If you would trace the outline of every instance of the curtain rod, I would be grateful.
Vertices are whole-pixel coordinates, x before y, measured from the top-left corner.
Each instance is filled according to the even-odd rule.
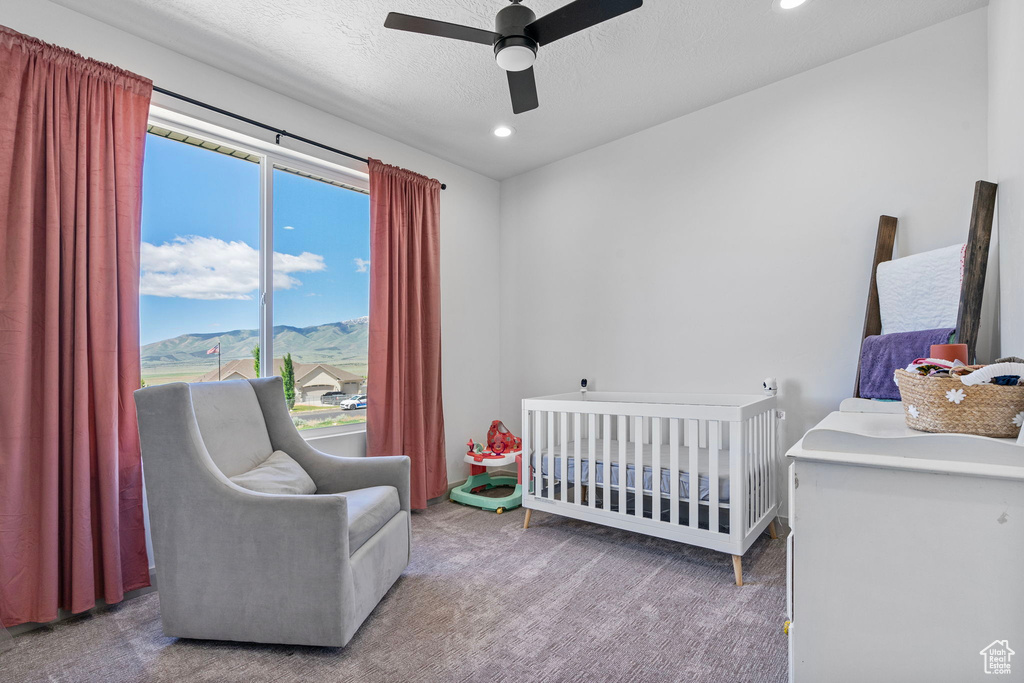
[[[280,129],[250,118],[195,99],[154,85],[153,90],[157,92],[192,104],[266,130],[275,133],[275,143],[280,144],[281,137],[287,137],[364,163],[368,163],[368,159],[350,153],[296,134],[290,133],[283,129]],[[446,184],[442,183],[441,189],[446,190]]]

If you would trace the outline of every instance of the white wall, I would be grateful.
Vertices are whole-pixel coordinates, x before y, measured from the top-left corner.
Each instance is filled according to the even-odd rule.
[[[1002,351],[1008,355],[1024,356],[1024,270],[1020,267],[1024,256],[1024,3],[1019,0],[991,0],[989,8],[989,169],[992,181],[999,183],[997,206],[1001,275],[1002,279],[1000,300],[1001,342]]]
[[[477,277],[465,264],[497,262],[499,185],[495,181],[385,137],[67,9],[44,0],[6,0],[0,8],[0,23],[16,30],[149,77],[160,86],[363,156],[369,155],[439,179],[449,188],[442,193],[442,321],[443,377],[449,481],[464,479],[469,468],[461,461],[467,436],[481,434],[497,412],[498,348],[491,339],[474,329],[479,322],[493,317],[498,301],[498,283],[493,279]],[[153,100],[183,111],[182,105],[157,94]],[[268,140],[268,135],[252,129],[243,131]],[[296,144],[296,148],[311,153],[315,151]],[[197,115],[210,116],[200,110],[194,110]],[[337,162],[328,152],[323,157]]]
[[[501,408],[503,418],[518,429],[521,398],[576,389],[579,377],[593,378],[599,390],[759,392],[763,376],[780,378],[782,407],[789,413],[781,444],[786,448],[852,392],[878,214],[900,217],[899,249],[905,254],[965,241],[974,183],[987,175],[987,116],[986,12],[979,10],[503,182],[501,190]]]

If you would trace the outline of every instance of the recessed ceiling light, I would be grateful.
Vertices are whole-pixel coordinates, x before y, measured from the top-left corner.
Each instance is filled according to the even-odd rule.
[[[493,130],[493,134],[499,138],[503,138],[511,136],[515,131],[514,129],[508,126],[504,125],[500,125]]]
[[[790,10],[805,4],[806,0],[774,0],[773,4],[776,9],[783,10]]]

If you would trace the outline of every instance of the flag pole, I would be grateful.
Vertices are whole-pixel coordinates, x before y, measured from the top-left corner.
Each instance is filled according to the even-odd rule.
[[[218,352],[218,381],[221,381],[221,342],[218,337],[218,342],[217,346]]]

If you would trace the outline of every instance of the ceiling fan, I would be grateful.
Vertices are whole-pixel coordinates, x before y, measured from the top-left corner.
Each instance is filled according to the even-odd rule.
[[[510,0],[511,5],[500,10],[496,18],[494,31],[486,30],[393,12],[389,13],[384,24],[386,28],[401,30],[478,43],[492,46],[499,66],[507,72],[513,110],[517,114],[537,108],[538,100],[533,66],[538,48],[642,6],[642,0],[576,0],[538,19],[533,11],[521,4],[522,0]]]

